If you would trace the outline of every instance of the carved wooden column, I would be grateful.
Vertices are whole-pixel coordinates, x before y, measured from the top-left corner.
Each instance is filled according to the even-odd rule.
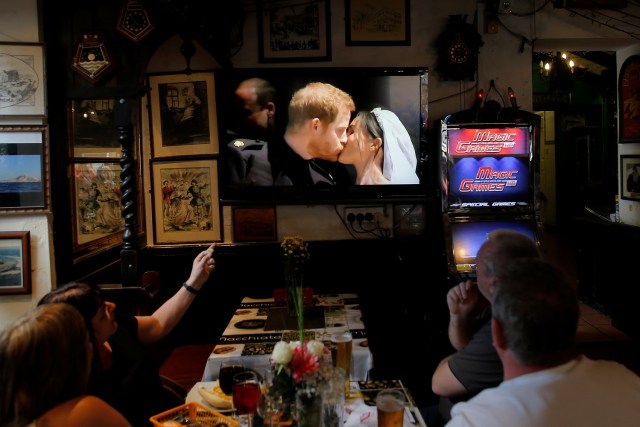
[[[121,257],[121,276],[123,286],[139,286],[138,280],[137,241],[136,225],[137,211],[137,182],[134,152],[134,139],[132,119],[132,106],[135,100],[124,98],[116,99],[115,117],[119,140],[122,150],[120,165],[122,169],[120,174],[122,195],[121,199],[122,207],[122,213],[125,223],[125,228],[123,234],[123,246],[120,253]]]

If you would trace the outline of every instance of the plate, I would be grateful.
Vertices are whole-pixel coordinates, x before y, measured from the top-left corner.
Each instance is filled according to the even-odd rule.
[[[243,320],[235,323],[234,326],[235,327],[239,329],[259,329],[264,327],[266,323],[266,320],[262,319],[246,319],[248,320]]]
[[[187,395],[185,399],[185,403],[196,402],[221,413],[228,413],[232,412],[232,409],[220,409],[210,404],[204,400],[198,391],[199,387],[204,387],[211,390],[217,385],[217,379],[216,381],[198,382],[193,386]]]

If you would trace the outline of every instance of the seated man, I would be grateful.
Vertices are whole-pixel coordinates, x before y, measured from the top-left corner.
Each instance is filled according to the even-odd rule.
[[[476,259],[476,267],[477,283],[467,280],[452,288],[447,295],[447,302],[450,313],[448,332],[450,342],[457,351],[440,362],[432,378],[432,391],[440,397],[439,409],[430,408],[425,415],[431,420],[430,425],[437,426],[449,420],[452,403],[469,399],[483,389],[496,386],[502,381],[503,373],[499,358],[493,346],[490,325],[491,314],[489,305],[499,285],[498,276],[500,270],[519,257],[540,257],[537,245],[529,237],[512,230],[501,229],[493,231],[479,249]]]
[[[492,306],[493,318],[491,322],[493,342],[504,368],[504,380],[498,387],[485,390],[468,401],[456,404],[451,411],[452,418],[447,427],[463,426],[520,427],[547,426],[613,426],[620,427],[640,425],[640,377],[616,361],[595,361],[578,354],[575,347],[579,308],[575,289],[568,284],[561,273],[550,264],[539,259],[517,259],[500,274],[500,286],[496,293]]]

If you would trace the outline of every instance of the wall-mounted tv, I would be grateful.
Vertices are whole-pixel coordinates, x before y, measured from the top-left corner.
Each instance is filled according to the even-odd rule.
[[[427,182],[425,171],[426,165],[427,83],[428,73],[426,68],[318,68],[306,67],[302,68],[235,68],[215,70],[216,99],[220,134],[220,196],[222,203],[235,204],[262,202],[288,204],[322,202],[326,203],[352,201],[397,201],[423,199],[434,189]],[[379,107],[393,111],[409,133],[417,161],[416,172],[421,182],[415,184],[355,185],[355,172],[352,165],[324,161],[322,166],[334,180],[333,185],[318,185],[311,183],[280,182],[276,177],[277,171],[289,167],[309,167],[307,163],[299,166],[301,159],[288,145],[284,139],[288,118],[287,106],[294,92],[312,81],[329,83],[350,94],[355,103],[357,111]],[[261,110],[250,111],[235,93],[240,84],[250,79],[261,79],[271,84],[275,108],[268,117],[270,127],[268,132],[246,123],[250,115],[254,121]],[[249,168],[267,175],[265,181],[238,179],[238,167]],[[274,177],[273,182],[269,182],[269,176]],[[239,147],[244,151],[239,154]]]
[[[526,235],[539,245],[538,225],[534,216],[513,216],[509,215],[501,217],[450,217],[445,219],[445,239],[447,247],[450,269],[462,275],[475,276],[476,256],[479,249],[486,239],[489,233],[497,229],[510,229]]]
[[[483,211],[532,212],[535,204],[534,173],[534,144],[532,124],[477,124],[442,125],[441,134],[442,141],[441,180],[443,188],[443,211],[454,214],[463,213],[482,213]]]

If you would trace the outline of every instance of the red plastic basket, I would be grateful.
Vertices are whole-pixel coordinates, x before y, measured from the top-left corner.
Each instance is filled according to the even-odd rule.
[[[165,427],[178,427],[183,425],[187,425],[196,421],[202,426],[219,427],[227,426],[228,427],[236,427],[240,424],[235,420],[216,411],[212,410],[197,402],[190,402],[153,416],[150,419],[154,426]]]

